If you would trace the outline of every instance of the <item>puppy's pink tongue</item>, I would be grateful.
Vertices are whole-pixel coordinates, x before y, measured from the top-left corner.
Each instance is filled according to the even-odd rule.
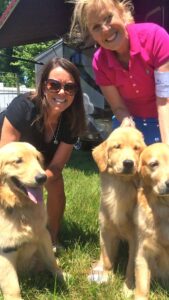
[[[29,197],[33,202],[37,204],[38,202],[42,202],[43,200],[43,189],[41,188],[33,188],[27,187],[26,189]]]

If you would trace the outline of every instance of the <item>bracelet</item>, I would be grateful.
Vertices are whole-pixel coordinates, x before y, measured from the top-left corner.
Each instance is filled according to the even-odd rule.
[[[155,88],[156,96],[159,97],[164,98],[168,98],[169,96],[169,72],[164,72],[154,71],[155,84]]]

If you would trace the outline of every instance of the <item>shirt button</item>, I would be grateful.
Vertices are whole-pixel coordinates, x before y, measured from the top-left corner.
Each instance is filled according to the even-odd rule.
[[[135,83],[132,84],[134,88],[136,85]]]
[[[131,79],[134,77],[131,75],[128,77]]]
[[[139,92],[139,90],[136,90],[137,95]]]

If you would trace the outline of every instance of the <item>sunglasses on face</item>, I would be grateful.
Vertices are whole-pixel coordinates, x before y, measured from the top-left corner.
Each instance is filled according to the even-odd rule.
[[[47,91],[54,93],[59,93],[61,89],[63,89],[65,93],[66,94],[71,95],[75,95],[75,94],[77,91],[77,85],[74,83],[69,82],[64,84],[63,84],[59,81],[51,79],[48,79],[45,84],[46,86]]]

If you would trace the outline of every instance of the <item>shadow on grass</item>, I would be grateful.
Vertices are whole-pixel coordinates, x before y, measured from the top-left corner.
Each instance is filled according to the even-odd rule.
[[[74,149],[72,153],[71,157],[67,165],[67,167],[77,169],[83,171],[87,174],[88,173],[98,172],[98,170],[97,166],[92,157],[92,155],[91,151],[87,151],[77,150]]]
[[[74,222],[64,221],[63,219],[61,232],[59,238],[61,241],[61,242],[65,248],[74,248],[74,245],[77,243],[81,244],[81,246],[86,246],[84,245],[90,243],[99,245],[99,233],[94,233],[89,230],[83,230],[82,226]]]
[[[78,244],[83,247],[85,247],[85,245],[92,244],[99,248],[99,232],[94,233],[90,231],[84,231],[81,226],[73,222],[69,222],[65,221],[62,225],[62,230],[60,235],[60,239],[63,246],[66,248],[72,249]],[[119,273],[120,275],[125,276],[128,258],[128,246],[127,242],[121,241],[119,247],[117,255],[116,263],[115,268],[115,272]],[[98,258],[99,260],[99,255]]]
[[[28,299],[39,299],[39,294],[43,294],[46,295],[47,299],[54,299],[53,296],[57,293],[58,296],[64,292],[68,292],[68,287],[66,283],[60,281],[53,277],[51,273],[45,270],[42,272],[36,273],[29,275],[31,274],[24,275],[26,276],[23,275],[21,279],[21,288],[23,292],[24,294],[25,292],[24,299],[27,299],[27,295],[28,295]],[[29,294],[26,292],[29,291]]]
[[[158,280],[152,280],[151,285],[150,291],[151,291],[158,294],[163,294],[163,297],[167,297],[165,298],[161,298],[164,299],[169,299],[169,282],[165,283],[160,280],[156,281]]]

